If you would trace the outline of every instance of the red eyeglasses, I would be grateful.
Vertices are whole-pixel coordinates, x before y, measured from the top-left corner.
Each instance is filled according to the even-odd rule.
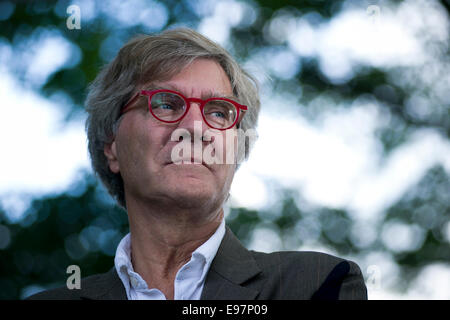
[[[121,115],[128,111],[136,100],[141,96],[147,96],[149,109],[152,115],[159,121],[167,123],[175,123],[181,121],[189,110],[191,103],[198,103],[204,120],[212,129],[225,130],[232,128],[239,121],[240,110],[246,111],[247,107],[227,98],[214,97],[204,100],[196,98],[187,98],[178,92],[170,90],[161,89],[149,91],[143,90],[136,94],[122,109]]]

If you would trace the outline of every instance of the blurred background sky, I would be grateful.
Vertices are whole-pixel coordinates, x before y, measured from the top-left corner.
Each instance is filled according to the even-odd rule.
[[[449,187],[450,165],[449,120],[450,82],[449,46],[449,3],[445,1],[335,1],[305,1],[303,5],[295,2],[219,0],[175,1],[86,1],[24,2],[0,1],[0,96],[2,115],[0,119],[0,205],[7,218],[0,226],[0,252],[11,246],[15,239],[5,223],[18,224],[25,216],[34,200],[66,192],[83,177],[84,172],[91,173],[84,127],[85,116],[82,106],[87,86],[103,64],[111,60],[123,44],[136,32],[157,32],[166,27],[185,26],[193,28],[224,46],[260,81],[262,109],[258,126],[259,138],[247,162],[242,165],[235,177],[227,210],[243,207],[258,212],[275,208],[280,202],[279,190],[294,190],[299,196],[294,198],[298,207],[344,210],[353,222],[352,229],[342,230],[359,250],[344,255],[359,264],[368,282],[370,299],[450,299],[450,263],[447,252],[440,258],[420,261],[418,273],[403,291],[398,288],[403,271],[397,260],[398,254],[420,251],[432,229],[440,234],[435,239],[450,253]],[[299,245],[285,241],[274,229],[262,226],[255,229],[248,242],[249,248],[261,251],[288,250],[315,250],[343,256],[338,249],[322,241],[311,216],[311,224],[296,224],[293,235],[306,232],[309,238]],[[71,14],[67,9],[71,4],[79,7],[81,19],[80,29],[69,29],[66,23]],[[85,64],[90,55],[88,38],[97,40],[97,63]],[[400,214],[388,219],[390,212],[404,203],[413,216],[405,220]],[[438,172],[440,183],[426,182],[430,173]],[[431,199],[427,195],[433,193],[441,202]],[[410,203],[411,196],[422,201]]]

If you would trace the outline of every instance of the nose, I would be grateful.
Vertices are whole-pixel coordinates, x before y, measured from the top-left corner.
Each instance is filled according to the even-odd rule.
[[[191,136],[195,138],[200,139],[202,138],[204,132],[208,129],[208,125],[204,121],[200,107],[200,103],[195,101],[190,101],[190,107],[189,109],[183,118],[178,124],[178,128],[187,129]]]

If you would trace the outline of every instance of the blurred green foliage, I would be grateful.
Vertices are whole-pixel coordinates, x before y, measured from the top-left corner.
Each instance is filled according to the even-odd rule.
[[[366,243],[351,235],[357,227],[349,212],[343,209],[319,207],[307,203],[298,191],[279,188],[279,200],[277,204],[259,211],[236,207],[231,208],[226,222],[245,245],[250,245],[255,230],[266,227],[280,235],[282,250],[294,250],[304,245],[317,245],[329,248],[342,256],[363,257],[372,251],[388,252],[400,268],[399,286],[404,289],[424,266],[437,262],[450,263],[450,249],[445,227],[450,222],[450,184],[448,175],[442,167],[436,166],[429,171],[425,177],[389,209],[373,227],[376,231],[376,238]],[[82,267],[82,277],[111,269],[117,244],[128,231],[127,215],[110,200],[104,189],[89,172],[81,172],[71,188],[60,193],[33,200],[21,221],[10,221],[6,212],[0,208],[0,299],[14,299],[21,298],[39,289],[63,285],[67,275],[66,268],[73,263]],[[70,30],[66,27],[67,9],[71,1],[53,1],[8,2],[14,11],[0,23],[0,43],[10,44],[15,50],[26,50],[27,44],[38,42],[40,34],[49,30],[63,36],[76,47],[72,58],[75,62],[61,67],[34,88],[47,98],[62,90],[72,101],[66,117],[81,112],[87,86],[95,77],[100,68],[112,57],[126,40],[137,33],[155,32],[173,25],[197,27],[203,17],[198,9],[199,1],[152,1],[148,4],[163,6],[168,14],[166,22],[153,29],[139,24],[122,25],[102,12],[87,21],[82,21],[82,30]],[[436,101],[436,108],[425,117],[418,117],[406,109],[406,100],[414,88],[402,87],[392,81],[388,73],[404,71],[363,67],[358,69],[353,77],[344,83],[335,84],[322,73],[316,58],[301,58],[302,69],[293,78],[281,79],[271,74],[274,88],[285,93],[293,93],[299,87],[303,88],[298,103],[307,106],[298,112],[313,120],[321,111],[307,108],[308,102],[323,93],[338,101],[351,101],[359,97],[368,95],[380,102],[391,114],[390,123],[378,131],[377,135],[384,148],[385,156],[404,142],[410,131],[420,128],[428,128],[439,131],[448,138],[450,134],[449,102]],[[238,25],[231,29],[229,50],[241,61],[245,61],[254,51],[275,46],[287,47],[287,43],[277,43],[266,34],[267,27],[274,17],[286,14],[296,16],[314,14],[322,21],[330,19],[341,11],[344,1],[280,1],[261,0],[247,2],[258,16],[252,24]],[[416,227],[423,239],[413,248],[406,250],[396,250],[387,246],[381,235],[385,227],[393,222]],[[26,82],[26,65],[19,62],[12,67],[17,78]],[[448,11],[448,5],[443,0],[442,8]],[[97,6],[107,6],[101,1]]]

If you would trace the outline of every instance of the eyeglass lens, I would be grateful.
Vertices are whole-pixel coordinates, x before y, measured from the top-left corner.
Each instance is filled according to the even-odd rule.
[[[174,93],[166,92],[158,92],[153,95],[150,102],[150,106],[155,117],[163,121],[177,121],[183,116],[187,109],[185,100],[180,96]],[[237,115],[236,107],[231,103],[227,101],[218,99],[209,101],[204,105],[203,114],[208,125],[215,128],[226,128],[230,126],[235,122]]]

